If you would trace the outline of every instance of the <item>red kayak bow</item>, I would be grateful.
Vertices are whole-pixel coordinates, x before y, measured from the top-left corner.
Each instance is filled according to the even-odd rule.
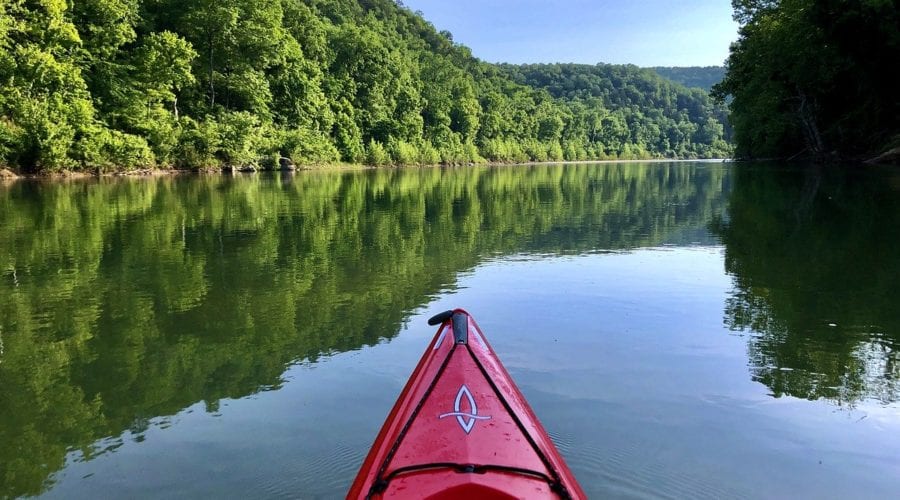
[[[465,310],[457,309],[436,315],[428,323],[441,325],[394,406],[361,468],[348,494],[348,499],[419,498],[437,499],[462,498],[469,500],[493,498],[545,498],[580,499],[586,496],[526,401],[493,351],[472,317]]]

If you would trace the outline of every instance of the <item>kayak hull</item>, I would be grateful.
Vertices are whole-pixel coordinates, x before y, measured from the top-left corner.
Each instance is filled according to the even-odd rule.
[[[441,324],[394,406],[353,483],[347,498],[585,498],[583,492],[549,437],[471,316],[462,309],[440,314]]]

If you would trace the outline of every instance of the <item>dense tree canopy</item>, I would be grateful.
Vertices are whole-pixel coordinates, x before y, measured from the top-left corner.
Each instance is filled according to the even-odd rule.
[[[511,79],[510,71],[479,61],[464,47],[395,0],[98,0],[14,2],[0,0],[0,163],[24,171],[79,169],[98,171],[152,167],[276,166],[287,161],[298,163],[352,162],[418,164],[610,158],[719,156],[729,153],[723,139],[722,116],[705,105],[706,94],[654,81],[648,84],[629,67],[606,67],[610,73],[572,82],[587,87],[578,98],[552,96],[547,89]],[[629,100],[593,94],[592,87],[602,87]],[[645,95],[664,89],[666,103]]]
[[[733,45],[727,64],[727,77],[714,90],[719,97],[734,96],[731,105],[737,153],[745,157],[784,157],[805,154],[820,157],[833,154],[852,156],[877,151],[900,140],[900,103],[894,69],[900,59],[900,9],[896,0],[733,0],[735,19],[741,24],[739,40]]]

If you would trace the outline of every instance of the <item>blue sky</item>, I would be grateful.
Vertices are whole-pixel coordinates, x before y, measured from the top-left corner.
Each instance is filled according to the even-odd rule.
[[[402,0],[413,11],[419,10],[440,30],[450,30],[455,41],[471,48],[475,56],[490,62],[524,63],[529,62],[630,63],[642,66],[698,66],[721,65],[727,56],[730,42],[736,39],[737,26],[731,18],[730,0],[646,0],[624,1],[598,0]]]

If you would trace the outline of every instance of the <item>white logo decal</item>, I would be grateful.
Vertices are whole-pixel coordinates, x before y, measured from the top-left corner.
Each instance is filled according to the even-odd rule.
[[[486,420],[492,418],[489,416],[479,416],[476,403],[469,389],[464,385],[462,385],[456,397],[454,405],[454,412],[447,413],[439,415],[439,420],[449,416],[455,416],[459,424],[466,434],[469,434],[477,420]],[[470,410],[469,412],[463,412],[461,405],[464,396],[468,402]]]

